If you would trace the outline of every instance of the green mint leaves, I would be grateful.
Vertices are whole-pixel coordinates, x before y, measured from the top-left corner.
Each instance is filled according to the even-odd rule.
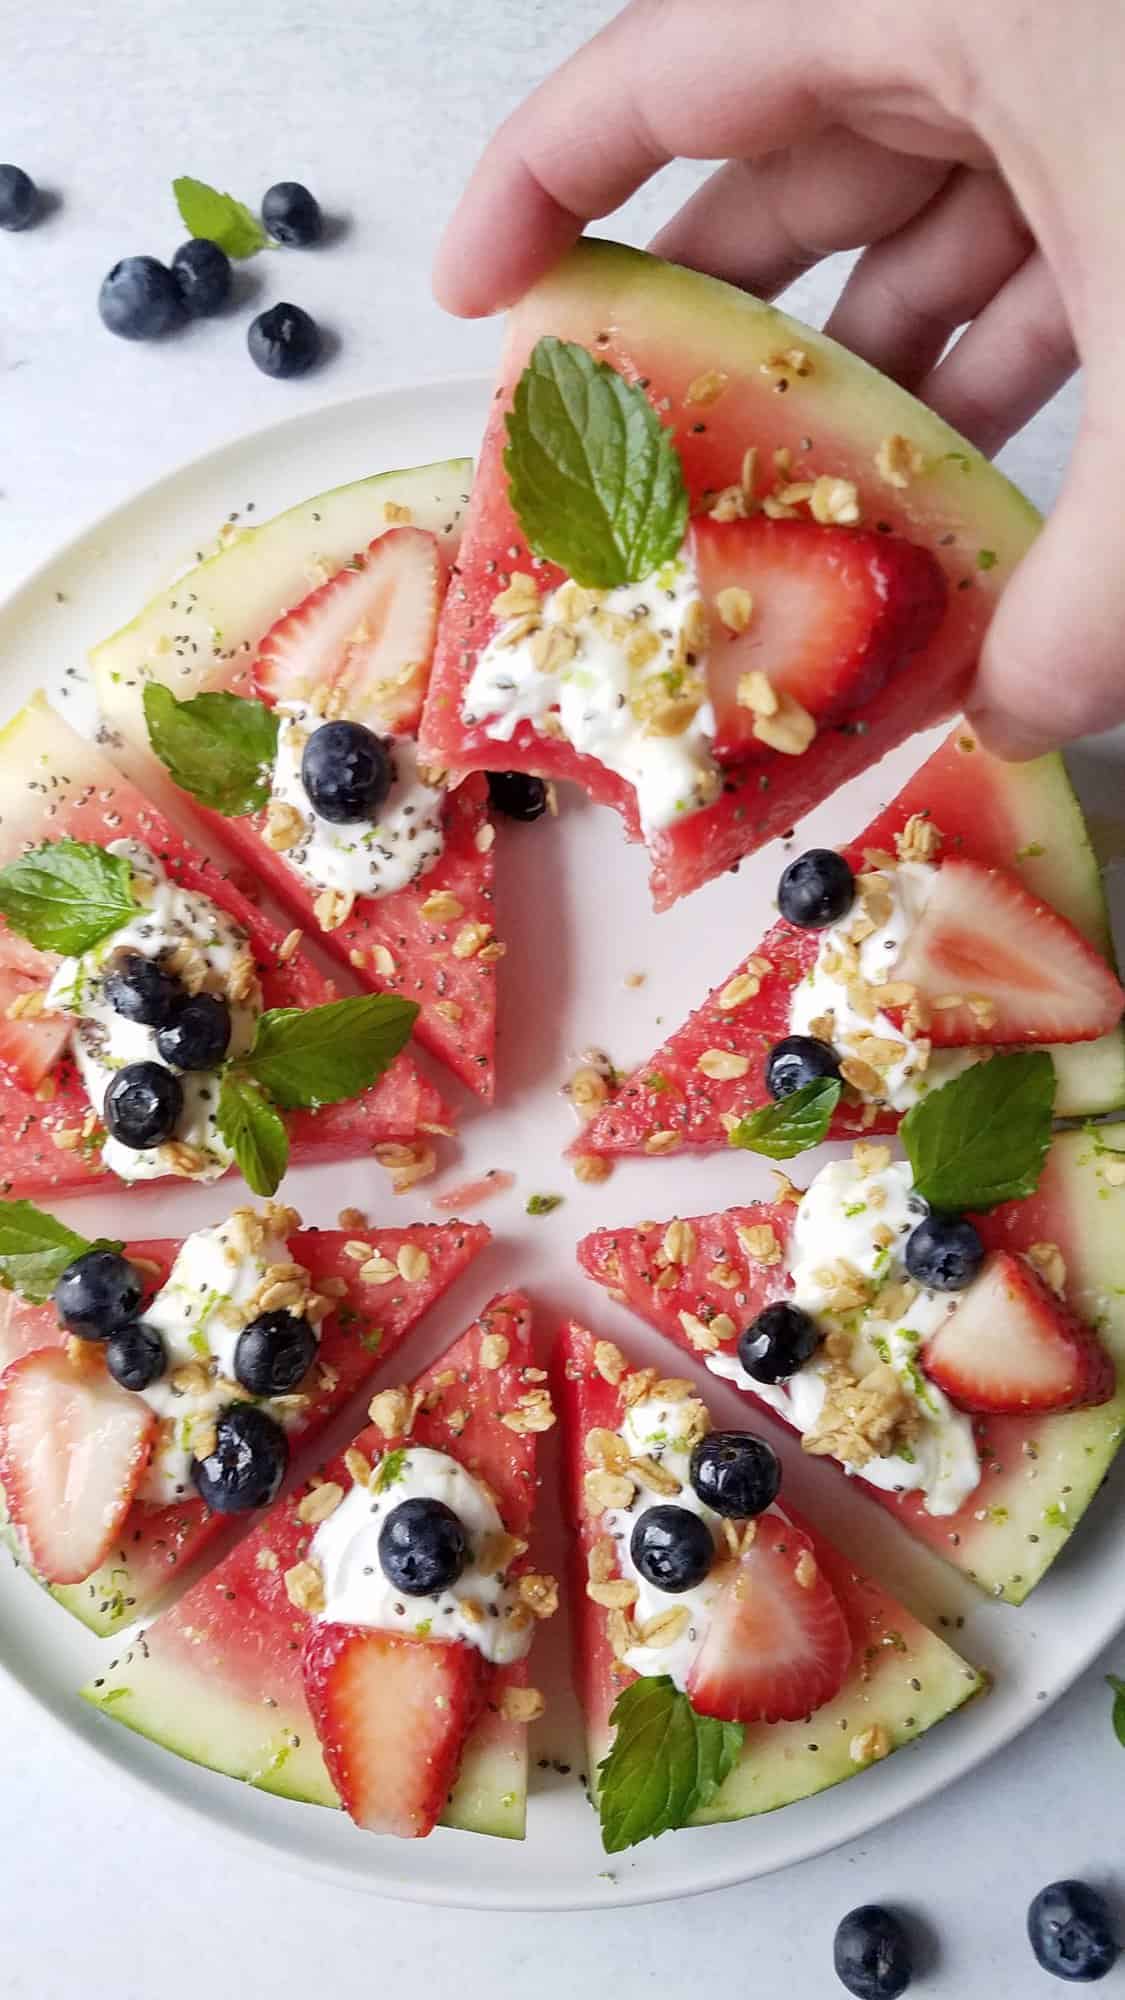
[[[112,854],[93,844],[66,839],[44,844],[0,870],[0,910],[13,930],[40,950],[75,956],[85,953],[136,915],[143,906],[134,897],[130,864],[125,857]]]
[[[1113,1675],[1106,1675],[1106,1681],[1114,1696],[1111,1719],[1113,1730],[1120,1745],[1125,1748],[1125,1680]]]
[[[729,1142],[732,1146],[753,1151],[774,1159],[787,1159],[818,1144],[825,1138],[834,1112],[839,1102],[842,1086],[836,1078],[820,1078],[805,1084],[781,1099],[770,1103],[740,1121],[731,1131]]]
[[[287,1169],[289,1150],[288,1136],[284,1122],[274,1106],[255,1084],[239,1074],[237,1069],[223,1073],[216,1116],[219,1134],[232,1151],[238,1168],[251,1190],[260,1197],[275,1193]]]
[[[508,444],[505,453],[510,499],[533,552],[560,565],[578,583],[605,589],[642,579],[678,553],[687,525],[688,499],[678,452],[643,391],[578,345],[547,336],[537,343],[516,387],[513,407],[507,418]]]
[[[643,1840],[685,1826],[695,1812],[708,1804],[740,1758],[744,1735],[743,1726],[698,1715],[667,1675],[637,1679],[618,1696],[610,1720],[617,1733],[610,1751],[599,1767],[598,1803],[604,1849],[609,1853],[617,1853]]]
[[[180,701],[161,683],[148,683],[142,700],[151,745],[177,785],[205,807],[227,816],[238,817],[262,809],[270,796],[270,775],[276,754],[279,723],[276,714],[262,702],[225,692],[209,692]]]
[[[69,1264],[95,1246],[28,1201],[0,1202],[0,1286],[33,1303],[43,1303],[51,1298],[57,1281]],[[99,1241],[97,1247],[120,1250],[121,1244]]]
[[[938,1211],[985,1211],[1005,1201],[1027,1197],[1037,1188],[1050,1140],[1056,1080],[1051,1058],[1043,1049],[998,1054],[973,1066],[913,1106],[902,1123],[900,1136],[913,1171],[914,1190]]]
[[[180,176],[173,181],[172,189],[182,219],[191,236],[206,238],[216,243],[233,259],[245,259],[272,245],[272,240],[249,208],[235,198],[189,176]]]

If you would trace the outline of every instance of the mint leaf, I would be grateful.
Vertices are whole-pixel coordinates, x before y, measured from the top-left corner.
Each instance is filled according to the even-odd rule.
[[[383,1456],[375,1473],[373,1484],[373,1489],[378,1492],[382,1492],[405,1479],[407,1453],[405,1448],[396,1448]]]
[[[304,1108],[356,1098],[381,1076],[408,1041],[419,1009],[416,1003],[385,995],[364,995],[333,1002],[309,1009],[272,1009],[260,1015],[253,1049],[238,1061],[237,1071],[258,1082],[281,1107]]]
[[[216,1120],[220,1135],[232,1150],[239,1170],[253,1192],[262,1197],[276,1193],[288,1165],[288,1137],[284,1123],[274,1106],[255,1084],[239,1075],[237,1071],[228,1071],[222,1075]]]
[[[1038,1184],[1050,1140],[1056,1080],[1052,1060],[1044,1049],[1000,1054],[976,1064],[914,1105],[904,1120],[899,1133],[913,1171],[914,1189],[936,1210],[986,1210],[1008,1200],[1030,1196]]]
[[[192,236],[206,238],[218,244],[232,259],[246,259],[271,245],[271,239],[251,210],[235,198],[189,176],[180,176],[173,181],[172,187],[181,218]]]
[[[692,1815],[710,1801],[740,1758],[744,1737],[743,1726],[697,1715],[687,1698],[666,1676],[640,1678],[620,1693],[609,1719],[617,1732],[611,1750],[599,1766],[598,1802],[604,1850],[613,1853],[687,1824]]]
[[[50,1300],[59,1277],[71,1262],[93,1248],[121,1251],[122,1243],[99,1238],[95,1244],[70,1230],[54,1217],[25,1200],[0,1203],[0,1285],[34,1304]]]
[[[526,1213],[530,1216],[539,1216],[549,1214],[562,1204],[564,1197],[558,1194],[532,1194],[526,1204]]]
[[[579,346],[547,335],[537,343],[517,385],[513,407],[507,416],[508,443],[504,457],[511,504],[535,553],[559,564],[580,584],[608,588],[644,578],[678,553],[686,530],[688,503],[680,461],[670,432],[662,426],[644,392]]]
[[[840,1098],[842,1086],[836,1078],[819,1078],[801,1086],[797,1090],[742,1119],[731,1131],[729,1142],[732,1146],[753,1151],[775,1159],[787,1159],[821,1142],[825,1137]]]
[[[40,950],[78,956],[87,951],[138,913],[142,906],[133,895],[131,866],[124,856],[113,855],[97,845],[64,839],[38,847],[0,871],[0,909],[13,930]]]
[[[150,742],[176,784],[206,807],[227,816],[241,816],[263,808],[268,801],[279,726],[276,714],[262,702],[225,692],[210,692],[180,701],[160,682],[145,685],[143,701]]]
[[[1107,1675],[1105,1680],[1115,1696],[1112,1708],[1112,1725],[1118,1741],[1125,1748],[1125,1680],[1113,1675]]]

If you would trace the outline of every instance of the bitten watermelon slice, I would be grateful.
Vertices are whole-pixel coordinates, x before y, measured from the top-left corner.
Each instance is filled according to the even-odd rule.
[[[289,1239],[292,1257],[309,1271],[314,1281],[339,1280],[347,1287],[339,1305],[323,1323],[318,1359],[320,1386],[291,1437],[310,1440],[394,1350],[407,1333],[484,1248],[491,1235],[486,1226],[455,1222],[368,1231],[360,1239],[336,1230],[301,1230]],[[183,1568],[228,1531],[229,1524],[194,1498],[163,1509],[135,1501],[125,1520],[117,1545],[97,1571],[82,1582],[56,1587],[51,1594],[92,1630],[108,1636],[147,1612],[174,1587]],[[9,1291],[0,1292],[0,1375],[21,1358],[66,1344],[53,1304],[33,1305]],[[425,1252],[429,1265],[423,1277],[380,1284],[360,1277],[361,1264],[348,1248],[358,1241],[370,1246],[370,1255],[396,1266],[404,1245]],[[180,1246],[176,1240],[128,1242],[124,1253],[149,1265],[153,1291],[164,1282]]]
[[[996,470],[930,411],[833,342],[729,286],[611,243],[585,240],[519,304],[511,316],[497,394],[483,445],[459,559],[461,588],[446,601],[422,733],[426,756],[459,771],[496,766],[499,746],[486,727],[464,724],[461,703],[478,655],[499,623],[491,605],[509,572],[529,566],[526,538],[508,500],[505,421],[518,380],[536,342],[545,335],[580,344],[631,382],[641,381],[680,454],[693,513],[708,513],[720,494],[758,501],[794,488],[793,511],[803,512],[816,477],[852,482],[857,496],[846,522],[901,535],[936,555],[948,584],[948,603],[936,634],[839,725],[826,724],[802,755],[761,745],[728,773],[721,796],[652,837],[653,895],[662,909],[797,822],[816,804],[907,736],[955,710],[969,680],[995,601],[1039,525],[1035,511]],[[616,807],[637,832],[634,790],[600,764],[523,722],[503,749],[504,765],[577,781],[596,799]],[[540,565],[535,578],[543,588],[559,582],[560,572]]]
[[[471,471],[470,461],[455,461],[377,476],[319,495],[253,529],[240,530],[215,554],[153,598],[133,622],[95,648],[91,657],[100,705],[108,723],[110,755],[180,825],[203,822],[209,835],[263,878],[296,920],[371,991],[398,993],[421,1004],[415,1037],[481,1097],[492,1096],[495,1022],[495,961],[487,952],[492,920],[491,832],[484,781],[477,779],[448,794],[444,812],[445,850],[433,868],[415,883],[387,897],[358,899],[348,919],[334,930],[321,931],[313,906],[316,897],[286,859],[262,839],[264,814],[228,818],[204,808],[176,786],[152,748],[142,703],[145,684],[162,683],[180,700],[215,689],[271,700],[288,698],[276,662],[258,662],[259,647],[279,622],[290,612],[295,621],[311,591],[322,592],[376,538],[410,522],[412,536],[432,540],[442,576],[455,555]],[[423,632],[404,701],[401,689],[384,724],[405,735],[416,731],[429,665],[429,641]],[[482,926],[480,949],[463,955],[453,947],[467,925]],[[440,916],[422,910],[435,894],[454,899],[460,913]],[[340,668],[336,646],[325,678]],[[356,610],[348,631],[364,624]],[[363,669],[378,676],[377,658]]]
[[[312,1621],[288,1599],[284,1574],[305,1557],[315,1530],[298,1517],[300,1494],[282,1502],[226,1560],[144,1633],[144,1639],[82,1690],[86,1698],[114,1719],[195,1762],[289,1798],[324,1805],[339,1804],[320,1749],[303,1686],[301,1648]],[[512,1431],[501,1419],[518,1407],[520,1396],[543,1394],[526,1383],[525,1371],[531,1360],[529,1306],[521,1294],[495,1298],[476,1323],[417,1380],[413,1390],[434,1393],[433,1407],[417,1409],[410,1439],[456,1457],[492,1486],[507,1532],[528,1538],[535,1498],[535,1433]],[[526,1686],[526,1662],[491,1673],[484,1711],[469,1740],[443,1823],[516,1839],[523,1835],[526,1794],[526,1727],[505,1713],[504,1691]],[[498,1332],[508,1343],[508,1358],[499,1368],[481,1366],[481,1340]],[[373,1424],[354,1443],[370,1459],[380,1457],[394,1442]],[[342,1459],[326,1470],[347,1489],[352,1478]]]
[[[919,1736],[982,1690],[983,1677],[893,1598],[861,1573],[790,1505],[783,1490],[780,1504],[787,1518],[809,1538],[817,1566],[831,1586],[847,1621],[854,1647],[852,1663],[838,1694],[815,1711],[815,1730],[807,1721],[748,1724],[740,1761],[694,1823],[735,1820],[790,1804],[855,1775],[873,1761]],[[607,1633],[607,1612],[587,1596],[589,1553],[604,1533],[604,1516],[590,1509],[583,1482],[590,1465],[585,1443],[592,1429],[618,1430],[625,1411],[621,1391],[598,1370],[594,1335],[574,1323],[565,1328],[555,1350],[554,1384],[563,1440],[563,1506],[576,1534],[571,1584],[575,1682],[585,1715],[591,1783],[612,1741],[610,1714],[617,1696],[635,1675],[615,1659]]]
[[[1125,1125],[1107,1125],[1092,1131],[1056,1135],[1036,1194],[974,1219],[987,1248],[1024,1252],[1041,1245],[1056,1246],[1064,1262],[1066,1304],[1096,1333],[1116,1368],[1116,1390],[1098,1406],[1059,1413],[977,1417],[974,1424],[981,1464],[981,1481],[957,1514],[937,1517],[925,1512],[919,1494],[896,1496],[864,1483],[863,1490],[898,1516],[905,1527],[991,1594],[1020,1604],[1051,1566],[1097,1492],[1116,1453],[1125,1427],[1125,1252],[1122,1231],[1125,1195],[1114,1178],[1125,1146]],[[692,1219],[696,1247],[688,1265],[670,1265],[664,1252],[665,1224],[595,1232],[580,1243],[577,1257],[588,1274],[680,1348],[706,1362],[707,1326],[721,1313],[734,1320],[736,1331],[716,1343],[722,1353],[735,1354],[738,1336],[764,1305],[786,1292],[784,1262],[760,1263],[739,1232],[766,1224],[784,1248],[795,1211],[788,1205],[760,1203]]]
[[[610,1155],[639,1154],[676,1147],[707,1150],[728,1145],[729,1125],[768,1101],[763,1069],[771,1046],[788,1033],[792,992],[817,958],[819,934],[779,920],[713,991],[694,1014],[629,1075],[574,1142],[577,1151]],[[869,826],[841,850],[852,865],[862,869],[864,850],[895,851],[895,837],[914,815],[926,815],[944,836],[943,852],[1010,870],[1028,891],[1065,917],[1111,965],[1112,953],[1099,869],[1060,756],[1050,756],[1029,764],[1007,765],[985,753],[965,725],[959,725]],[[1056,1109],[1060,1115],[1087,1115],[1116,1108],[1125,1100],[1125,1039],[1116,1027],[1096,1041],[1051,1047],[1057,1075]],[[862,1124],[862,1107],[842,1104],[832,1126],[836,1137],[862,1130],[894,1131],[899,1114],[882,1112],[873,1126]],[[743,1074],[721,1080],[699,1069],[700,1058],[715,1049],[745,1063]]]
[[[18,857],[26,846],[64,837],[101,844],[130,836],[146,844],[182,885],[207,895],[248,933],[257,962],[265,1007],[313,1008],[336,997],[335,989],[302,953],[282,961],[283,933],[218,868],[189,843],[98,749],[75,734],[38,695],[0,733],[0,865]],[[96,1133],[85,1133],[90,1104],[73,1064],[66,1058],[33,1092],[10,1075],[0,1076],[0,1193],[78,1193],[106,1183]],[[436,1090],[405,1053],[360,1097],[316,1110],[286,1113],[292,1162],[365,1156],[380,1142],[408,1141],[427,1129],[447,1127],[452,1114]],[[41,955],[43,984],[57,962]]]

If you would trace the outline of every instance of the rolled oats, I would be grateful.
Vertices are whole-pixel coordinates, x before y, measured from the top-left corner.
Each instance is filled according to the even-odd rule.
[[[747,1056],[714,1048],[702,1052],[695,1067],[710,1080],[723,1081],[735,1080],[746,1075],[751,1065]]]
[[[314,1614],[323,1611],[326,1603],[322,1573],[315,1563],[309,1560],[303,1560],[285,1572],[284,1582],[288,1599],[296,1608]]]
[[[594,1346],[594,1367],[599,1376],[612,1386],[617,1386],[625,1370],[625,1359],[621,1351],[614,1343],[599,1339]]]
[[[404,1282],[411,1284],[424,1282],[430,1273],[431,1261],[428,1252],[412,1243],[406,1242],[399,1247],[396,1260],[397,1269]]]
[[[420,906],[422,916],[431,921],[439,922],[452,921],[462,916],[464,906],[456,896],[446,890],[435,890],[428,895]]]
[[[387,1439],[408,1435],[412,1419],[412,1398],[410,1392],[404,1388],[389,1388],[379,1392],[373,1397],[368,1409],[369,1419]]]
[[[482,1338],[479,1350],[479,1362],[482,1368],[490,1371],[498,1369],[507,1361],[509,1353],[509,1341],[505,1335],[498,1333],[489,1333]]]
[[[297,1516],[304,1524],[315,1525],[325,1520],[336,1510],[343,1498],[343,1489],[337,1482],[327,1482],[310,1489],[299,1502],[297,1508]]]
[[[306,822],[296,807],[280,799],[271,798],[266,809],[266,817],[263,835],[266,845],[274,851],[285,852],[297,845],[306,834]]]

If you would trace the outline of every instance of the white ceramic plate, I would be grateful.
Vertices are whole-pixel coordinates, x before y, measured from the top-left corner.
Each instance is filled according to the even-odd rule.
[[[121,1643],[94,1641],[5,1559],[0,1566],[0,1663],[95,1753],[90,1782],[108,1787],[128,1773],[227,1833],[269,1848],[281,1863],[380,1893],[440,1903],[517,1908],[598,1907],[684,1895],[744,1880],[853,1838],[952,1782],[1040,1715],[1112,1636],[1125,1610],[1125,1539],[1118,1533],[1123,1481],[1116,1479],[1047,1581],[1022,1611],[984,1602],[829,1468],[783,1445],[789,1495],[924,1618],[964,1619],[957,1644],[995,1677],[995,1691],[909,1749],[829,1792],[765,1818],[671,1835],[607,1863],[579,1785],[551,1765],[583,1766],[575,1713],[566,1686],[564,1633],[548,1627],[534,1671],[550,1695],[548,1716],[533,1732],[528,1838],[522,1846],[443,1831],[417,1845],[360,1835],[342,1815],[287,1803],[179,1761],[86,1708],[74,1690]],[[359,1203],[376,1221],[407,1210],[425,1220],[434,1191],[491,1166],[515,1171],[518,1185],[482,1210],[498,1241],[407,1347],[400,1372],[412,1372],[452,1337],[492,1291],[518,1283],[532,1289],[544,1333],[571,1311],[655,1361],[661,1345],[578,1274],[571,1246],[589,1228],[651,1216],[702,1211],[769,1193],[767,1164],[748,1155],[627,1163],[602,1188],[579,1188],[559,1158],[573,1122],[558,1090],[583,1047],[605,1046],[619,1063],[638,1061],[762,933],[780,866],[775,848],[658,919],[649,912],[643,853],[623,845],[615,818],[567,796],[560,820],[500,828],[498,932],[513,944],[502,975],[500,1102],[487,1117],[465,1105],[462,1138],[438,1180],[395,1202],[378,1168],[352,1165],[296,1171],[285,1189],[309,1221],[331,1224],[343,1203]],[[488,403],[483,382],[455,382],[361,398],[277,424],[190,465],[109,516],[42,569],[0,613],[0,710],[5,717],[43,676],[69,689],[63,712],[82,706],[75,674],[90,643],[122,623],[238,509],[259,520],[307,495],[374,471],[475,451]],[[177,1236],[225,1214],[231,1191],[220,1188],[86,1197],[77,1227]],[[853,834],[921,758],[917,744],[839,795],[802,829],[802,845]],[[1100,744],[1075,761],[1084,800],[1107,818],[1120,788],[1121,745]],[[745,1419],[742,1400],[706,1376],[707,1399],[719,1418]],[[565,1203],[547,1218],[528,1219],[524,1202],[535,1192],[564,1192]],[[548,1450],[543,1511],[552,1512],[557,1468]]]

